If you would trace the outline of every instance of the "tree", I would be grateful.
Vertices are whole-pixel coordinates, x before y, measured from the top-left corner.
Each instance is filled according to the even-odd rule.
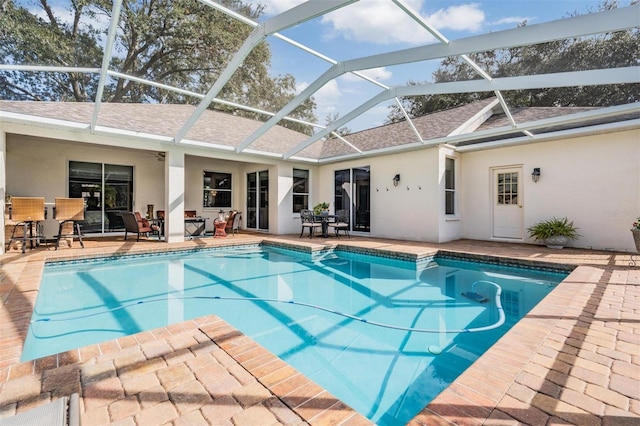
[[[205,93],[225,68],[251,31],[251,27],[195,0],[130,1],[123,2],[119,25],[119,32],[109,67],[122,73],[198,93]],[[107,27],[99,28],[86,22],[102,22],[111,16],[112,1],[108,0],[70,0],[71,19],[66,20],[56,15],[48,0],[38,0],[45,17],[41,18],[11,0],[4,0],[0,24],[0,54],[4,63],[91,67],[100,68]],[[292,75],[269,76],[271,55],[268,45],[263,43],[256,46],[217,96],[222,99],[270,111],[276,111],[295,96],[295,81]],[[0,74],[0,96],[5,99],[60,100],[93,101],[97,93],[98,75],[78,73],[29,73],[13,71]],[[103,100],[113,102],[199,103],[200,99],[122,78],[111,78],[106,82]],[[225,6],[251,19],[257,20],[263,12],[263,5],[256,6],[243,0],[223,0]],[[292,114],[298,118],[314,122],[315,103],[311,98]],[[253,118],[258,114],[214,104],[214,108]],[[312,128],[283,120],[282,125],[311,134]]]
[[[591,37],[557,41],[469,55],[483,70],[493,77],[502,77],[594,69],[634,66],[640,55],[640,31],[635,29]],[[640,84],[621,84],[614,85],[553,88],[501,92],[509,107],[577,106],[610,106],[640,101]],[[481,92],[408,97],[402,98],[401,103],[410,116],[414,117],[441,110],[459,106],[478,100],[494,96],[493,92]],[[433,75],[434,82],[442,82],[472,80],[481,78],[468,64],[459,57],[450,57],[444,59]],[[404,116],[397,105],[393,105],[387,119],[388,123],[403,121]],[[600,9],[605,10],[617,8],[616,0],[602,2]],[[409,85],[422,84],[410,80]]]
[[[329,126],[340,118],[340,114],[337,112],[333,114],[329,113],[325,116],[325,126]],[[350,135],[351,131],[348,127],[344,126],[333,131],[340,136],[345,136]]]

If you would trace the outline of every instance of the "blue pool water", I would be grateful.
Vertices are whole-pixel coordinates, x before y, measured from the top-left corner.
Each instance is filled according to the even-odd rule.
[[[232,248],[61,264],[48,264],[45,269],[22,357],[24,361],[210,314],[220,316],[352,407],[379,424],[404,424],[449,384],[562,280],[565,274],[445,259],[412,262],[343,252],[327,253],[319,256],[256,246]]]

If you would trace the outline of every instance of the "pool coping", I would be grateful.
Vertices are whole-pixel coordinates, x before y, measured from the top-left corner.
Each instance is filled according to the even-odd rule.
[[[518,378],[530,373],[526,371],[552,336],[559,319],[567,317],[567,313],[579,308],[587,294],[601,278],[594,276],[593,267],[568,263],[560,268],[573,269],[568,277],[526,316],[511,329],[468,369],[416,416],[410,423],[415,424],[467,423],[478,424],[490,419],[499,420],[519,418],[512,410],[499,406],[506,401],[512,401],[509,392],[518,385]],[[228,324],[222,325],[216,317],[195,320],[201,333],[207,327],[209,338],[233,357],[242,360],[247,351],[236,352],[238,346],[250,345],[248,352],[261,351],[261,347],[239,332],[227,328]],[[56,357],[55,363],[36,360],[30,368],[20,365],[0,365],[0,385],[24,375],[45,371],[47,365],[65,366],[83,361],[62,355]],[[255,239],[266,245],[281,245],[311,252],[340,247],[344,244],[316,244],[289,242],[264,237]],[[442,252],[458,258],[460,251],[428,248],[410,248],[401,257],[418,259]],[[355,413],[349,411],[347,406],[330,412],[340,418],[339,423],[368,423]],[[491,259],[503,264],[507,257],[463,252],[465,257],[480,260]],[[391,248],[359,247],[355,252],[392,254],[399,252]],[[516,264],[541,265],[557,268],[558,262],[546,262],[537,260],[517,259]],[[493,377],[486,377],[485,371],[495,371],[496,362],[502,367]],[[166,248],[137,251],[146,253],[167,252]],[[278,387],[268,386],[272,393],[281,399],[287,395],[278,395]],[[293,409],[305,421],[313,420],[301,409],[302,414]],[[81,256],[67,256],[71,259],[95,257],[83,252]],[[580,412],[581,419],[592,418],[593,414]],[[338,400],[327,398],[332,405],[339,404]],[[295,376],[300,373],[290,371],[285,364],[283,368]],[[44,264],[46,258],[34,261]],[[27,286],[33,292],[33,282]],[[37,272],[33,279],[40,281]],[[319,415],[317,407],[312,413]],[[249,365],[256,360],[249,358]],[[217,324],[212,329],[209,324]],[[218,327],[222,334],[216,333]],[[278,362],[276,358],[269,362]],[[275,385],[282,384],[280,380]]]

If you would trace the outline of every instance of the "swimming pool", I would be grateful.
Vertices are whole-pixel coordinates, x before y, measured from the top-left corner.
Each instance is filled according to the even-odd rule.
[[[220,249],[46,265],[23,355],[23,361],[209,314],[218,315],[283,359],[346,403],[379,424],[395,424],[408,421],[549,292],[566,274],[523,269],[437,258],[414,262],[361,255],[347,252],[329,252],[314,256],[299,252],[254,246]],[[465,297],[461,293],[472,293],[488,301]]]

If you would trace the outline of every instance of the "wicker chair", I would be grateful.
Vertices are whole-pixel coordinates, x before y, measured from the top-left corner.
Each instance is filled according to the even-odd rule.
[[[82,234],[79,222],[84,220],[84,216],[85,206],[83,198],[60,198],[56,197],[53,209],[53,218],[59,221],[59,230],[56,239],[55,249],[57,250],[59,246],[60,240],[64,237],[70,238],[77,237],[82,248],[84,248],[82,237]]]
[[[233,211],[233,217],[228,220],[227,223],[227,228],[225,229],[227,233],[231,232],[233,236],[235,233],[239,231],[239,228],[242,217],[242,212],[237,211]]]
[[[44,241],[46,246],[47,244],[43,231],[42,221],[46,220],[46,209],[44,203],[44,197],[11,197],[11,206],[9,210],[10,219],[17,222],[13,229],[11,237],[8,242],[6,251],[11,247],[11,242],[20,240],[22,243],[22,253],[25,254],[26,244],[28,240],[32,249],[34,240],[38,244],[40,240]],[[14,236],[19,226],[23,227],[22,236]]]
[[[138,242],[140,238],[140,234],[148,235],[150,233],[156,233],[159,237],[159,226],[150,224],[148,220],[141,217],[140,213],[138,212],[133,213],[129,212],[123,212],[122,215],[125,227],[125,235],[124,239],[127,240],[127,236],[128,232],[136,233]]]

